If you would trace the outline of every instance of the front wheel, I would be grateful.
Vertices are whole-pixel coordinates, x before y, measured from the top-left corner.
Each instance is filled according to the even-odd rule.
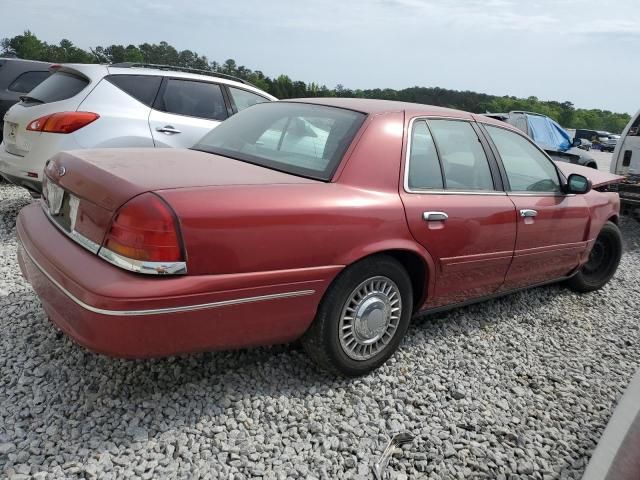
[[[612,277],[615,273],[619,264],[622,254],[622,237],[619,228],[612,222],[607,222],[603,227],[596,239],[587,262],[578,273],[567,281],[569,288],[578,292],[589,292],[602,288]]]
[[[398,347],[408,327],[412,311],[413,295],[411,282],[405,268],[392,257],[381,255],[363,260],[347,268],[330,286],[319,307],[315,320],[302,339],[302,345],[311,358],[324,369],[347,376],[356,376],[366,374],[384,363]]]

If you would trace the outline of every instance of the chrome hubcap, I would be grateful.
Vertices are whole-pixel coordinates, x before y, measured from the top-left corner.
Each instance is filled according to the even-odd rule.
[[[340,321],[340,343],[345,353],[354,360],[366,360],[375,356],[389,343],[394,336],[401,318],[402,304],[399,289],[393,281],[386,277],[380,276],[368,279],[355,288],[347,300],[343,309]]]

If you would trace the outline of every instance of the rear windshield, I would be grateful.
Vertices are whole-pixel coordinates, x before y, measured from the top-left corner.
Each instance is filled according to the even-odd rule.
[[[217,154],[293,174],[326,181],[330,179],[367,115],[359,112],[331,107],[299,103],[271,102],[254,105],[229,118],[210,132],[196,145],[194,149]]]
[[[7,90],[21,93],[28,93],[49,76],[49,71],[29,71],[21,74],[8,86]]]
[[[65,72],[55,72],[31,91],[24,103],[47,103],[69,99],[79,93],[89,84],[89,80],[80,76]]]

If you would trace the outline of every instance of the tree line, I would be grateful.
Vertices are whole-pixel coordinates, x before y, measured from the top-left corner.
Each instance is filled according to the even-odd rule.
[[[513,110],[531,111],[549,116],[567,128],[584,128],[609,131],[617,133],[621,132],[630,119],[629,114],[612,112],[607,110],[575,108],[571,102],[545,101],[532,96],[525,98],[491,95],[469,91],[459,91],[436,87],[412,87],[399,90],[391,89],[352,89],[339,85],[331,89],[326,86],[292,79],[284,74],[274,77],[269,77],[259,70],[252,70],[229,59],[222,63],[217,62],[190,50],[178,50],[164,41],[156,44],[98,46],[85,50],[76,46],[69,39],[63,39],[57,45],[41,40],[29,30],[20,35],[3,39],[0,44],[2,49],[0,55],[58,63],[118,63],[125,62],[159,64],[204,70],[236,76],[245,80],[281,99],[301,97],[350,97],[395,100],[427,104],[464,110],[476,113],[497,112],[507,112]]]

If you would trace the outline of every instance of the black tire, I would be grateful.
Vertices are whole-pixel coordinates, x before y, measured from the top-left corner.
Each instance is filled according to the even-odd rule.
[[[332,283],[322,299],[314,322],[303,336],[301,342],[306,352],[320,367],[331,372],[351,377],[363,375],[375,369],[385,362],[397,349],[409,325],[413,307],[413,295],[411,281],[404,267],[392,257],[385,255],[378,255],[360,261],[345,269]],[[358,311],[367,311],[365,307],[368,296],[358,297],[357,293],[377,279],[380,289],[391,288],[395,298],[400,297],[400,311],[393,320],[391,310],[379,309],[375,322],[387,322],[374,331],[368,330],[369,320],[358,325],[367,325],[366,333],[375,336],[384,331],[381,339],[377,340],[372,349],[380,342],[379,349],[371,358],[354,359],[355,351],[347,352],[348,346],[343,347],[340,336],[350,335],[342,333],[345,327],[349,332],[349,324],[347,320],[342,320],[343,316],[359,297],[365,299],[358,309],[354,309],[351,332],[356,348],[365,348],[356,338],[361,330],[355,327]],[[376,292],[372,291],[369,295],[376,298]],[[370,297],[368,301],[375,303],[376,299]],[[385,316],[384,312],[388,312],[390,316]],[[370,313],[366,318],[373,318]],[[382,301],[375,305],[383,305]],[[388,320],[378,320],[384,317]],[[385,284],[386,280],[392,281]]]
[[[583,266],[579,272],[567,281],[567,284],[571,290],[582,293],[589,292],[602,288],[612,277],[615,273],[619,264],[622,254],[622,236],[620,230],[614,223],[609,221],[605,224],[600,232],[592,249],[588,262]]]

